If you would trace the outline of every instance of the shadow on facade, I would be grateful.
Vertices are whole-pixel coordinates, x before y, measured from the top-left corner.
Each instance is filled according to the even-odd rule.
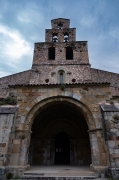
[[[79,109],[73,105],[69,103],[65,102],[54,102],[56,103],[51,103],[46,106],[40,110],[33,123],[32,128],[32,132],[29,150],[29,164],[32,165],[51,165],[58,164],[62,165],[66,164],[71,165],[90,165],[91,163],[91,153],[89,135],[87,131],[88,131],[88,127],[85,119],[83,115]]]

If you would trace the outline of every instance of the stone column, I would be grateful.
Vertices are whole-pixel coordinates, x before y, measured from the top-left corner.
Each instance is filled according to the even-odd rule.
[[[89,131],[90,141],[91,146],[91,150],[92,164],[94,166],[99,166],[100,165],[99,150],[98,142],[97,138],[96,131]]]
[[[92,156],[92,170],[96,172],[98,175],[102,173],[100,172],[106,173],[104,172],[108,169],[109,165],[109,158],[107,148],[104,140],[103,129],[93,129],[95,130],[91,130],[89,131],[90,137],[91,148]]]
[[[23,134],[21,142],[20,154],[19,159],[19,165],[22,166],[27,166],[28,164],[28,150],[30,142],[30,136],[31,132],[29,131],[24,131],[22,132]]]
[[[22,135],[23,135],[22,131],[15,131],[14,135],[14,139],[13,140],[11,153],[10,157],[10,161],[9,165],[12,166],[18,166],[19,162],[20,149],[21,145]]]

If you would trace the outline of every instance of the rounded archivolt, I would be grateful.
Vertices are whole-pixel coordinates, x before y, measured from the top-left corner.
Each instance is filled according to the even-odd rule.
[[[80,108],[65,99],[62,100],[57,98],[57,101],[55,98],[51,100],[53,101],[48,102],[37,111],[38,112],[33,121],[32,120],[31,129],[32,132],[31,137],[31,142],[29,150],[29,156],[32,157],[30,164],[39,165],[47,165],[58,164],[62,165],[65,164],[86,165],[90,165],[91,163],[91,153],[89,135],[88,130],[88,126],[84,116],[83,113]],[[76,158],[74,154],[77,154],[77,158]],[[45,153],[45,152],[49,152],[50,153]]]
[[[79,95],[75,94],[73,94],[73,97],[61,96],[56,96],[48,97],[41,99],[40,99],[35,100],[35,103],[31,110],[30,108],[28,114],[26,115],[25,122],[26,125],[29,125],[29,130],[31,130],[31,126],[32,126],[34,120],[41,110],[45,108],[45,107],[50,105],[50,103],[54,104],[60,102],[62,102],[70,104],[72,106],[73,106],[80,111],[83,115],[87,123],[88,127],[88,129],[95,129],[95,122],[91,112],[89,108],[82,103],[81,104],[80,99],[81,97]],[[39,100],[39,103],[38,101]]]

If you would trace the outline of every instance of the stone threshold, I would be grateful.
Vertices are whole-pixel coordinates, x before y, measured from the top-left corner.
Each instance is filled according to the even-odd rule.
[[[22,177],[22,180],[26,180],[30,179],[37,180],[95,180],[93,179],[97,180],[96,179],[95,177],[39,177],[35,176],[31,176],[29,177]]]

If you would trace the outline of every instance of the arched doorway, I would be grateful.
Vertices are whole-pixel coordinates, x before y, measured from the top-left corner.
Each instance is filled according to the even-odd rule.
[[[55,138],[55,164],[61,164],[65,165],[63,164],[68,164],[69,166],[70,162],[70,152],[69,139],[68,135],[64,132],[61,132],[57,134]]]
[[[79,108],[75,105],[66,101],[55,101],[47,104],[42,107],[37,114],[36,119],[35,117],[32,127],[31,131],[32,129],[31,141],[29,149],[29,161],[30,165],[49,165],[60,164],[81,165],[90,165],[91,163],[91,156],[90,143],[88,131],[88,126],[86,122],[85,118],[80,108]]]

